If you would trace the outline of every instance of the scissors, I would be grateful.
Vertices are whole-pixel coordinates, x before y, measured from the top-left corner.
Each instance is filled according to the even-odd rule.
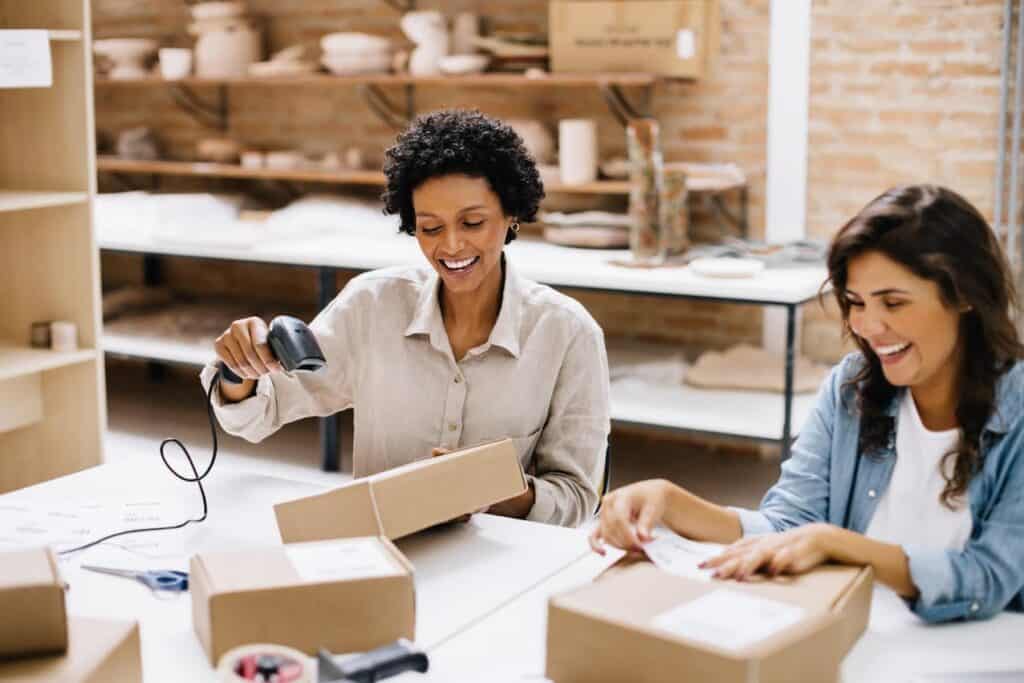
[[[147,586],[153,591],[183,592],[188,590],[189,577],[187,572],[171,570],[149,570],[143,571],[118,569],[88,565],[82,565],[82,569],[115,576],[137,580]]]

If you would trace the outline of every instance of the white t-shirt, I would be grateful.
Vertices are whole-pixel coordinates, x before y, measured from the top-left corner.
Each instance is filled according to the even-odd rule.
[[[865,535],[880,541],[901,545],[910,544],[935,548],[962,549],[971,534],[973,523],[966,494],[956,502],[956,510],[949,510],[939,498],[947,483],[940,470],[943,456],[955,448],[959,438],[959,428],[938,432],[927,430],[921,420],[909,389],[901,402],[897,424],[896,461],[889,486],[879,501]],[[947,462],[947,473],[951,473],[954,461],[951,457]]]

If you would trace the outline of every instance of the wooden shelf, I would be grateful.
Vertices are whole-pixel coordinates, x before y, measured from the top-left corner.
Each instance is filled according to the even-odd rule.
[[[49,30],[49,39],[54,42],[67,42],[80,41],[82,38],[82,32],[77,30]]]
[[[94,349],[83,349],[70,352],[60,352],[49,350],[0,344],[0,381],[3,381],[93,360],[98,356]]]
[[[403,74],[380,74],[345,76],[318,73],[298,76],[263,78],[207,78],[193,77],[170,81],[154,76],[137,79],[120,79],[96,78],[95,85],[106,87],[141,87],[159,85],[209,86],[326,86],[374,85],[383,86],[430,85],[467,87],[592,87],[604,85],[626,87],[647,87],[655,85],[661,78],[654,74],[642,73],[599,73],[595,74],[551,73],[538,77],[530,77],[517,73],[488,73],[458,76],[414,76]]]
[[[283,169],[249,168],[234,164],[221,164],[205,162],[167,161],[137,161],[102,155],[97,162],[98,171],[179,176],[237,178],[329,183],[347,185],[384,186],[385,180],[383,173],[376,171],[338,171],[314,169]],[[742,187],[746,184],[741,179],[708,170],[701,172],[698,164],[691,164],[694,169],[688,180],[688,189],[692,192],[720,192]],[[545,185],[546,192],[553,193],[609,195],[629,193],[631,184],[625,180],[601,180],[590,183],[573,185],[550,183]]]
[[[30,209],[76,204],[88,201],[88,194],[84,192],[56,192],[13,190],[0,190],[0,212],[15,211]]]

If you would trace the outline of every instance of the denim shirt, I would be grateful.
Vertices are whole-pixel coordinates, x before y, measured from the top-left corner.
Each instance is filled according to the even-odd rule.
[[[909,606],[923,619],[930,622],[988,618],[1007,608],[1024,612],[1024,361],[1018,362],[1000,378],[995,392],[997,404],[981,435],[982,469],[969,481],[968,500],[973,523],[972,534],[962,550],[904,544],[911,577],[920,594]],[[794,444],[791,457],[783,464],[780,479],[766,494],[758,511],[738,509],[744,535],[778,532],[809,523],[824,522],[864,533],[891,479],[896,457],[896,422],[901,395],[897,395],[888,408],[889,436],[887,447],[869,457],[861,456],[857,465],[860,424],[853,388],[845,385],[863,366],[863,355],[856,353],[847,356],[833,371],[820,390],[815,407]]]

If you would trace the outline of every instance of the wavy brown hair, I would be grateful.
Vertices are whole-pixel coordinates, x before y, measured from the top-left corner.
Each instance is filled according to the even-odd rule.
[[[898,390],[885,379],[878,357],[864,340],[852,333],[849,323],[850,306],[846,297],[849,262],[867,252],[878,252],[907,268],[917,276],[937,283],[945,306],[969,309],[960,316],[959,333],[963,351],[956,381],[959,401],[955,411],[961,431],[957,447],[944,457],[942,469],[946,484],[940,501],[951,509],[962,499],[970,481],[982,466],[981,433],[995,409],[996,380],[1024,355],[1024,349],[1010,315],[1016,308],[1017,300],[1012,278],[998,239],[979,211],[960,195],[948,189],[932,185],[913,185],[893,188],[873,200],[841,228],[833,240],[827,258],[829,280],[842,313],[846,333],[854,339],[867,362],[849,384],[855,388],[861,425],[859,457],[884,449],[889,435],[889,423],[882,418]],[[956,458],[951,475],[947,475],[947,460]]]

